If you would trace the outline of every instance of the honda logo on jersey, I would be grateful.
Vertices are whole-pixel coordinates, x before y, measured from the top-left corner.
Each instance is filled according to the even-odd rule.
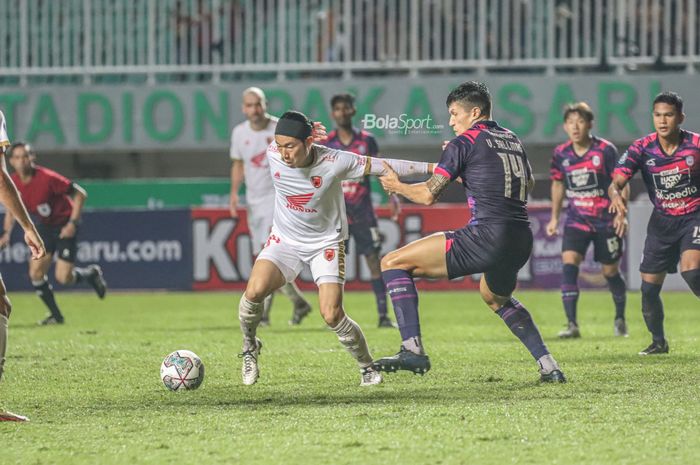
[[[251,159],[251,164],[256,167],[259,168],[267,168],[266,151],[262,151],[261,153],[254,155]]]
[[[314,195],[314,192],[306,194],[290,195],[286,196],[287,202],[286,207],[295,211],[306,213],[316,213],[318,210],[311,208],[306,208],[306,206]]]
[[[311,182],[314,188],[320,188],[322,185],[322,177],[318,176],[312,176],[311,178]]]

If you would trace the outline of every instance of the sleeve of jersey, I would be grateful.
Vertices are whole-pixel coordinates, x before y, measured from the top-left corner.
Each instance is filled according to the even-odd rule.
[[[2,148],[6,147],[10,145],[9,136],[8,138],[7,132],[5,118],[2,112],[0,112],[0,148]]]
[[[451,141],[443,151],[439,162],[435,169],[433,174],[448,177],[451,181],[455,180],[464,169],[465,158],[466,154],[466,146],[462,145],[458,145]]]
[[[562,171],[559,161],[558,152],[557,154],[556,150],[552,157],[550,165],[550,180],[555,181],[563,181],[564,177],[564,173]]]
[[[617,163],[618,159],[618,154],[617,150],[615,146],[611,144],[611,145],[607,146],[605,152],[605,163],[606,169],[608,173],[613,173]]]
[[[627,179],[632,178],[639,168],[641,159],[641,149],[637,144],[633,144],[619,159],[613,173],[613,177],[619,175]]]
[[[67,178],[57,173],[52,173],[50,176],[50,182],[51,190],[57,194],[69,194],[73,188],[73,183]]]

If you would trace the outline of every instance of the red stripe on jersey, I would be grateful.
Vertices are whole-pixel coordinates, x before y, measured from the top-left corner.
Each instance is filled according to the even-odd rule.
[[[446,177],[450,179],[452,178],[452,175],[445,169],[439,166],[438,166],[434,168],[434,174]]]

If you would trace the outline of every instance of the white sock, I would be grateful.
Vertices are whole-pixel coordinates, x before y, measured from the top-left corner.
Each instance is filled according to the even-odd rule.
[[[289,282],[283,286],[279,290],[280,292],[292,301],[295,306],[305,305],[306,301],[302,293],[298,287],[294,282]]]
[[[243,293],[239,303],[239,319],[241,331],[243,335],[243,351],[255,347],[255,339],[257,327],[262,317],[262,303],[255,303],[248,300]]]
[[[559,370],[560,369],[557,363],[551,355],[552,354],[548,354],[543,356],[537,361],[539,368],[540,373],[544,374],[548,374],[555,370]]]
[[[423,355],[425,354],[422,344],[421,337],[419,336],[415,336],[408,339],[402,341],[402,347],[407,350],[416,354]]]
[[[0,380],[2,377],[4,367],[6,350],[7,346],[8,328],[8,318],[4,315],[0,315]]]
[[[360,367],[364,368],[370,365],[373,361],[365,338],[360,326],[346,315],[335,328],[331,328],[337,335],[340,342],[357,362]]]

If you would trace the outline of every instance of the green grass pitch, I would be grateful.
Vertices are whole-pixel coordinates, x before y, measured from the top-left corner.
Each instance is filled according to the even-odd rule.
[[[251,388],[240,384],[240,338],[235,311],[239,293],[113,293],[102,303],[89,294],[65,293],[57,295],[68,322],[62,327],[36,327],[44,311],[34,294],[14,294],[6,378],[0,385],[0,406],[32,418],[28,424],[0,423],[0,462],[4,464],[135,464],[158,463],[246,464],[635,464],[688,464],[700,462],[700,304],[690,293],[664,293],[670,355],[644,358],[636,355],[650,340],[641,318],[639,293],[630,293],[628,307],[630,338],[614,338],[612,302],[608,293],[583,291],[579,307],[582,340],[560,341],[554,337],[564,321],[558,292],[521,292],[517,295],[533,314],[550,348],[571,382],[564,385],[539,385],[535,362],[500,320],[483,305],[477,293],[424,293],[420,296],[424,339],[434,367],[424,378],[407,373],[386,374],[384,385],[360,389],[358,369],[316,312],[299,327],[287,327],[291,305],[278,295],[272,314],[272,326],[258,331],[265,344],[261,359],[261,379]],[[206,377],[200,390],[181,393],[167,392],[158,378],[162,357],[177,349],[193,349],[206,364]],[[346,311],[362,325],[375,357],[392,354],[400,347],[398,331],[377,328],[372,294],[347,293]]]

